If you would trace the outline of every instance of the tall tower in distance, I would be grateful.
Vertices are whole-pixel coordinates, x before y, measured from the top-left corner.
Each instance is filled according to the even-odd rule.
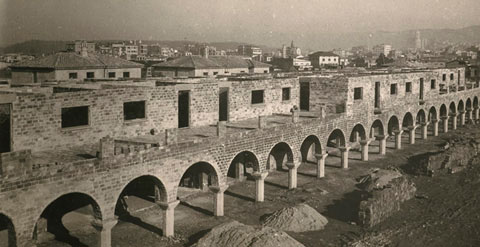
[[[418,50],[422,49],[422,43],[420,31],[416,31],[415,42],[415,49]]]

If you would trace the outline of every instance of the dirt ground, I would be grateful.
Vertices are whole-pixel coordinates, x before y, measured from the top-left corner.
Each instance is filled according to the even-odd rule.
[[[315,164],[305,163],[298,168],[298,189],[288,190],[288,172],[278,171],[270,173],[265,181],[265,203],[254,203],[255,181],[251,180],[231,185],[225,193],[225,217],[212,217],[213,196],[210,192],[191,193],[185,190],[179,191],[181,202],[175,209],[175,237],[169,238],[161,237],[161,215],[159,209],[153,204],[138,198],[131,198],[133,204],[145,209],[118,223],[112,230],[112,246],[190,246],[216,225],[233,219],[245,224],[252,225],[260,224],[260,217],[287,206],[291,206],[301,202],[306,203],[328,218],[329,222],[324,230],[300,233],[287,232],[294,238],[306,246],[346,246],[350,242],[364,237],[368,239],[380,239],[389,246],[480,246],[480,163],[456,174],[439,174],[432,177],[406,175],[414,181],[417,187],[417,196],[402,205],[402,209],[384,222],[371,229],[365,229],[355,224],[359,199],[355,191],[356,178],[367,173],[370,168],[378,167],[401,166],[407,163],[408,157],[434,150],[449,136],[480,134],[480,130],[473,128],[463,128],[437,137],[430,137],[425,141],[417,139],[415,145],[408,145],[406,133],[402,145],[403,150],[394,150],[393,138],[387,141],[387,156],[378,155],[378,142],[371,142],[369,155],[370,161],[364,162],[360,160],[360,151],[350,151],[349,170],[341,169],[339,155],[330,154],[326,162],[326,177],[321,179],[315,177]],[[92,227],[88,226],[89,216],[82,210],[66,215],[63,220],[66,227],[77,240],[64,243],[54,240],[43,246],[94,246],[100,236]],[[379,246],[378,242],[370,241],[371,246]]]

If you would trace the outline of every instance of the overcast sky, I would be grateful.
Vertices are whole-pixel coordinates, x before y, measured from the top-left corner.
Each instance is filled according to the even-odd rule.
[[[235,41],[271,45],[272,41],[269,37],[286,37],[278,41],[278,45],[294,40],[301,44],[307,44],[314,41],[302,40],[302,36],[312,33],[349,32],[371,32],[379,30],[399,30],[429,28],[457,28],[480,24],[479,12],[480,8],[480,0],[0,0],[0,46],[32,39],[53,40],[95,39],[193,40],[203,42],[220,41]]]

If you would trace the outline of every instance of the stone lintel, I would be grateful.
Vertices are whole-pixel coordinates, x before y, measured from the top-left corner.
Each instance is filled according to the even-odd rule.
[[[253,176],[255,180],[263,180],[267,177],[269,173],[267,172],[255,172],[251,175]]]

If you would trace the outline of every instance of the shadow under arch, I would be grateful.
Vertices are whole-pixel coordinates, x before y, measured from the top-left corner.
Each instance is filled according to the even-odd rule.
[[[15,227],[12,220],[6,215],[2,213],[0,213],[0,233],[1,233],[6,230],[7,239],[1,239],[0,240],[0,246],[11,247],[16,247],[16,236]],[[1,241],[5,241],[6,240],[6,243]]]
[[[286,166],[286,164],[290,162],[293,163],[294,161],[294,156],[293,151],[291,147],[288,143],[284,142],[280,142],[276,144],[270,149],[270,150],[267,162],[267,166],[271,171],[274,167],[277,170],[289,170]],[[274,166],[272,166],[273,161],[274,162]]]
[[[323,150],[322,149],[320,141],[318,137],[314,135],[308,135],[303,141],[301,146],[300,151],[302,158],[302,162],[307,162],[316,163],[315,153],[316,154],[321,154]]]

